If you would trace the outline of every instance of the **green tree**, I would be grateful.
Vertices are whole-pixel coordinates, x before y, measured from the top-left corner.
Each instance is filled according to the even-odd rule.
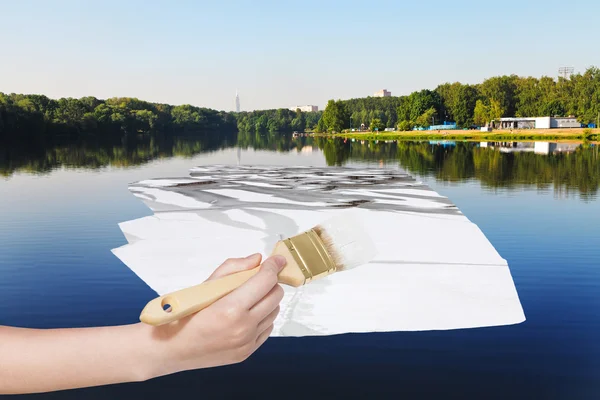
[[[582,123],[587,124],[596,121],[597,117],[600,112],[600,69],[595,67],[591,67],[583,74],[576,74],[571,77],[573,83],[574,113]]]
[[[255,125],[255,129],[256,133],[262,134],[266,132],[267,129],[268,119],[263,113],[256,121]]]
[[[501,110],[505,113],[499,117],[510,116],[515,116],[517,99],[516,95],[517,87],[517,83],[518,78],[515,74],[510,76],[505,76],[493,77],[486,80],[478,87],[482,95],[488,100],[490,105],[492,100],[493,100],[499,103]]]
[[[441,99],[438,93],[434,91],[428,90],[421,90],[423,91],[415,92],[411,93],[408,98],[408,101],[410,105],[410,117],[408,120],[416,120],[431,109],[433,108],[435,116],[441,108]]]
[[[157,117],[152,111],[148,110],[136,110],[131,113],[135,116],[136,126],[136,130],[140,132],[148,132],[152,130],[157,119]]]
[[[410,122],[405,120],[406,121],[401,121],[398,125],[398,130],[403,131],[408,131],[412,130],[413,125]]]
[[[295,114],[295,118],[292,120],[291,125],[292,129],[295,131],[301,132],[305,130],[306,124],[304,113],[299,109],[297,109]]]
[[[342,101],[340,99],[339,101],[329,100],[322,117],[323,122],[325,127],[328,132],[341,132],[345,128],[349,126],[349,116],[346,111],[345,107]]]
[[[277,119],[269,119],[267,123],[267,128],[269,133],[277,133],[280,131],[280,127],[279,122]]]
[[[553,99],[543,104],[542,106],[540,115],[547,116],[563,116],[567,113],[562,101],[557,99]]]
[[[480,126],[483,126],[490,122],[490,111],[488,106],[484,104],[483,100],[477,100],[474,110],[474,123]]]
[[[415,123],[417,126],[426,127],[430,126],[434,123],[434,119],[436,115],[436,109],[432,107],[431,107],[422,114],[416,119]]]
[[[502,118],[503,115],[505,115],[505,112],[500,102],[496,100],[492,99],[490,100],[489,115],[489,116],[492,120]]]
[[[473,122],[473,116],[478,94],[477,90],[474,86],[468,85],[461,85],[452,105],[452,113],[454,121],[460,127],[469,127]]]
[[[369,126],[371,131],[384,131],[385,129],[385,124],[378,118],[374,118],[371,122]]]
[[[324,121],[323,117],[322,116],[319,120],[315,129],[317,133],[323,133],[327,131],[327,128]]]

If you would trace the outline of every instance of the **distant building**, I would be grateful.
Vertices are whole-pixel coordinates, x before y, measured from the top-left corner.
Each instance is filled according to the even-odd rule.
[[[374,97],[391,97],[391,92],[387,91],[386,89],[382,89],[374,94]]]
[[[495,129],[541,129],[564,128],[579,128],[583,125],[574,117],[510,117],[506,118],[501,118],[493,121],[492,124]]]
[[[235,104],[236,112],[240,113],[240,101],[238,92],[236,89]]]
[[[295,111],[298,109],[299,109],[303,112],[317,112],[318,110],[318,106],[310,105],[303,105],[305,106],[300,106],[290,107],[289,109],[293,111]]]

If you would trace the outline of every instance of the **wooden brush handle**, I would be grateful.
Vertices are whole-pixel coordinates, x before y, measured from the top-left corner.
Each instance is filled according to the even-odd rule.
[[[250,270],[235,273],[191,287],[182,289],[154,299],[147,304],[140,315],[140,320],[145,323],[156,326],[169,323],[202,310],[239,287],[259,271],[260,266]],[[278,282],[294,287],[299,287],[305,283],[305,276],[287,247],[280,241],[276,245],[271,255],[280,255],[286,258],[287,264],[278,275]],[[164,309],[166,305],[170,305],[170,311]]]
[[[182,289],[154,299],[147,304],[140,315],[140,320],[145,323],[156,326],[162,325],[171,322],[200,311],[231,292],[240,286],[259,271],[260,266],[253,269],[232,274],[194,286]],[[170,309],[165,310],[166,306],[170,304]]]

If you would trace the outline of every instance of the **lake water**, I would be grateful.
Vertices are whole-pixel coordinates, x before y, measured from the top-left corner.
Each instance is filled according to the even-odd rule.
[[[117,223],[152,214],[150,210],[127,191],[128,183],[147,178],[185,176],[189,168],[204,164],[340,165],[403,168],[448,197],[478,226],[508,262],[528,321],[514,326],[439,332],[405,332],[294,339],[272,338],[244,364],[183,373],[146,382],[30,396],[51,399],[172,398],[294,398],[493,399],[600,399],[600,157],[598,145],[546,145],[520,144],[488,145],[456,143],[372,143],[301,140],[300,144],[287,139],[284,144],[243,144],[242,150],[223,144],[212,146],[171,144],[168,151],[152,145],[99,148],[51,148],[28,153],[17,149],[0,150],[0,215],[0,324],[38,328],[91,326],[135,323],[144,304],[156,295],[109,251],[126,243]]]

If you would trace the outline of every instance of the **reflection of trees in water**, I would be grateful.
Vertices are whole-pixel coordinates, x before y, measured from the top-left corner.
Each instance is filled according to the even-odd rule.
[[[91,136],[81,140],[48,143],[43,141],[15,142],[8,144],[0,143],[0,175],[9,176],[17,171],[30,172],[46,172],[61,166],[92,168],[111,166],[125,167],[139,165],[156,159],[174,157],[191,157],[199,154],[237,146],[262,150],[286,152],[295,150],[300,151],[306,146],[312,147],[314,140],[308,136],[295,138],[291,135],[242,133],[199,132],[188,136],[175,136],[158,133],[143,135],[126,135],[121,139],[98,138]]]
[[[350,157],[351,149],[351,145],[350,141],[344,140],[333,140],[325,138],[319,137],[316,140],[317,145],[323,152],[328,166],[340,166],[345,164]]]
[[[475,178],[488,187],[509,188],[524,184],[544,188],[554,184],[557,191],[563,192],[577,191],[583,195],[596,195],[600,182],[600,155],[598,146],[585,144],[577,148],[574,152],[543,155],[531,152],[505,153],[489,148],[480,148],[474,143],[458,143],[454,146],[444,146],[421,142],[364,142],[353,142],[349,140],[305,137],[294,138],[290,135],[248,132],[221,134],[214,132],[205,132],[189,137],[155,134],[132,137],[127,136],[117,141],[89,137],[76,143],[47,143],[33,140],[23,143],[0,144],[0,174],[8,176],[16,171],[33,172],[43,172],[62,166],[97,168],[110,165],[124,167],[142,164],[157,158],[186,157],[236,146],[261,150],[285,152],[300,151],[305,147],[317,147],[323,151],[328,166],[345,165],[348,161],[361,162],[396,162],[410,173],[431,176],[442,181],[461,181]]]
[[[595,194],[600,184],[600,159],[598,146],[582,145],[572,153],[558,153],[546,155],[536,154],[531,152],[503,154],[491,149],[477,148],[473,150],[473,156],[476,173],[476,177],[486,185],[492,187],[512,187],[524,184],[535,185],[539,188],[547,188],[553,183],[557,191],[568,193],[575,190],[579,191],[582,195]]]
[[[236,146],[245,149],[251,148],[257,150],[262,150],[284,152],[296,151],[299,152],[305,147],[312,147],[316,144],[314,138],[303,136],[295,137],[291,134],[263,133],[244,131],[240,131],[237,135],[237,139]]]
[[[539,188],[546,188],[553,184],[557,192],[578,192],[584,197],[596,194],[600,185],[600,151],[597,145],[582,144],[574,152],[555,153],[547,155],[530,152],[503,153],[490,148],[481,148],[475,143],[458,143],[454,146],[437,145],[426,142],[378,142],[346,142],[342,140],[318,139],[319,148],[323,150],[328,165],[342,165],[348,161],[359,162],[396,162],[410,173],[434,177],[440,181],[462,181],[470,179],[477,179],[485,186],[495,188],[514,188],[524,185],[534,185]]]
[[[22,143],[13,143],[9,145],[0,145],[0,174],[6,176],[18,171],[29,172],[46,172],[62,166],[89,168],[98,168],[108,166],[124,167],[138,165],[160,158],[179,157],[190,157],[200,153],[213,151],[234,146],[236,139],[236,134],[222,135],[212,132],[196,134],[193,138],[184,136],[175,137],[158,134],[134,136],[127,135],[120,139],[114,140],[100,139],[92,137],[83,140],[63,142],[57,141],[51,144],[38,142]]]

